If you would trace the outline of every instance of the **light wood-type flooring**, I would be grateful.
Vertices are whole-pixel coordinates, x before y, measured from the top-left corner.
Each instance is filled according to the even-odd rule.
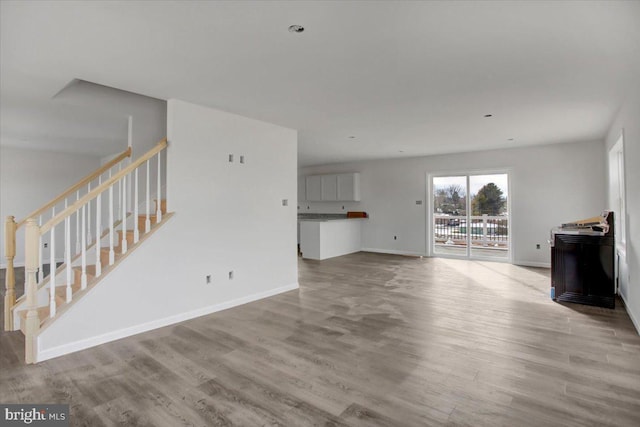
[[[23,364],[23,337],[17,332],[0,334],[0,403],[70,403],[72,425],[217,426],[500,426],[640,426],[640,339],[619,300],[615,310],[555,303],[549,299],[549,271],[498,263],[360,253],[322,261],[299,261],[301,289],[31,366]]]

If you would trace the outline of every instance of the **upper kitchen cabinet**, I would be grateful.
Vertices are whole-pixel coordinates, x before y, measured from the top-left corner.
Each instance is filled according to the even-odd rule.
[[[337,175],[331,175],[321,175],[321,184],[322,188],[321,195],[321,201],[338,201]]]
[[[306,201],[360,201],[360,180],[359,173],[345,173],[341,174],[331,174],[306,176]]]
[[[306,176],[306,201],[322,201],[322,186],[321,175],[316,175],[314,176]]]
[[[298,204],[302,202],[307,200],[306,193],[306,177],[304,176],[298,176],[298,185],[297,183],[298,191]]]
[[[337,196],[339,201],[360,201],[360,173],[347,173],[337,175]]]

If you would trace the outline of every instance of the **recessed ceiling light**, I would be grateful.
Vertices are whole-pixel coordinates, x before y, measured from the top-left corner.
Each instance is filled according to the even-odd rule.
[[[351,139],[355,139],[357,137],[353,136],[350,136],[347,138]]]
[[[514,138],[509,138],[508,141],[514,141]]]
[[[290,27],[289,25],[288,31],[294,33],[300,33],[304,32],[305,28],[299,25],[291,25]]]
[[[485,114],[484,117],[487,118],[494,116],[491,114]]]

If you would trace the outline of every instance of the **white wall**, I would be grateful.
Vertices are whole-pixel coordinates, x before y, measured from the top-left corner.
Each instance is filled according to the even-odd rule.
[[[307,175],[323,173],[361,172],[361,202],[300,202],[298,211],[336,213],[352,210],[367,211],[370,219],[363,221],[362,240],[364,249],[393,253],[428,255],[427,238],[427,174],[449,172],[509,170],[511,187],[509,191],[512,225],[513,263],[537,266],[550,266],[550,254],[547,243],[550,228],[564,222],[596,215],[605,209],[605,165],[603,161],[604,146],[602,142],[574,143],[414,158],[360,162],[302,168],[298,175]],[[423,205],[416,205],[417,200],[423,200]],[[536,244],[541,244],[541,249],[536,250]]]
[[[112,108],[117,108],[121,114],[123,127],[128,129],[128,115],[132,118],[132,161],[143,155],[152,148],[161,140],[167,136],[167,101],[102,86],[89,84],[93,88],[91,91],[92,101],[103,99],[107,99]],[[127,148],[128,141],[125,134],[119,146],[115,147],[112,154],[101,159],[102,164],[107,162]],[[161,166],[161,189],[165,192],[166,182],[166,156],[163,152]],[[146,173],[139,173],[139,187],[142,191],[146,187]],[[151,195],[149,199],[154,200],[157,194],[155,179],[150,186]],[[156,176],[157,164],[155,160],[150,163],[150,177]]]
[[[21,149],[6,147],[0,147],[0,213],[2,221],[0,245],[1,265],[6,268],[6,261],[4,253],[4,222],[7,216],[14,215],[16,221],[22,220],[30,213],[55,197],[82,178],[90,173],[100,165],[100,158],[96,156]],[[21,227],[16,242],[16,257],[14,261],[16,265],[24,265],[24,227]],[[49,253],[47,249],[42,251],[46,264],[49,260]],[[59,243],[62,238],[61,234],[55,237]],[[61,246],[57,255],[62,256]]]
[[[175,212],[174,216],[87,295],[40,335],[39,343],[43,358],[48,358],[263,297],[297,288],[296,209],[297,136],[296,131],[176,100],[168,102],[168,210]],[[234,154],[236,162],[228,163],[228,154]],[[238,163],[239,155],[245,155],[246,164]],[[206,275],[212,275],[212,284],[205,284]],[[282,206],[282,198],[290,201],[289,206]],[[232,269],[234,280],[227,279]]]
[[[626,104],[621,108],[610,129],[606,140],[607,150],[613,146],[622,132],[624,133],[625,181],[627,219],[626,224],[626,255],[621,259],[620,284],[619,291],[625,302],[627,310],[637,329],[640,333],[640,196],[640,91],[637,87],[629,93]]]

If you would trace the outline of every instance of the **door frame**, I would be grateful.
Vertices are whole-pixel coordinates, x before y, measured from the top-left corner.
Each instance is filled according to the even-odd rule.
[[[512,167],[504,167],[502,168],[474,169],[465,169],[447,170],[432,172],[426,174],[426,188],[427,192],[425,200],[427,200],[426,231],[426,241],[427,253],[429,257],[435,257],[459,259],[513,263],[514,242],[513,233],[513,216],[512,212],[513,200]],[[441,254],[434,253],[434,242],[433,217],[435,204],[433,190],[433,178],[447,176],[466,176],[467,180],[467,193],[469,190],[469,184],[470,176],[479,175],[490,175],[494,174],[507,174],[508,195],[507,199],[508,227],[509,244],[508,257],[505,259],[497,259],[471,256],[471,251],[470,238],[468,241],[466,256],[461,256]],[[471,204],[470,194],[467,194],[467,216],[469,216]],[[469,237],[471,227],[467,227],[467,233]]]

